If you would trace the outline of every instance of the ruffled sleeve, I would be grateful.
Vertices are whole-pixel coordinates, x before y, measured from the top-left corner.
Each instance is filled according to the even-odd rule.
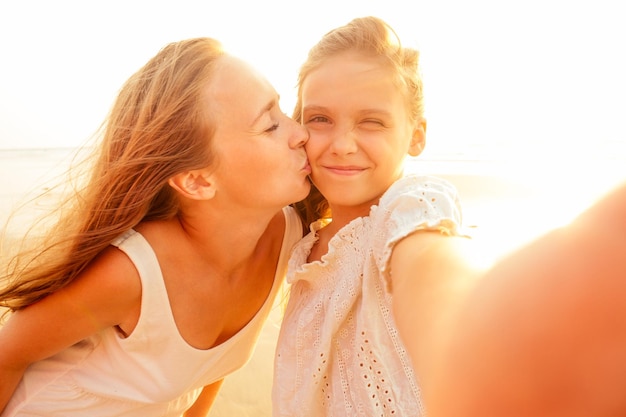
[[[379,204],[373,207],[370,214],[374,240],[372,245],[377,265],[385,281],[386,287],[390,289],[389,264],[392,251],[397,242],[416,231],[423,230],[436,230],[449,235],[461,235],[461,211],[458,195],[455,187],[447,181],[438,177],[410,175],[402,178],[394,183],[381,198]]]

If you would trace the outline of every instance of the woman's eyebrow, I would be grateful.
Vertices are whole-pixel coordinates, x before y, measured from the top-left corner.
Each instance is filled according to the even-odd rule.
[[[279,100],[279,96],[277,96],[277,97],[270,100],[262,109],[257,115],[254,119],[252,124],[256,124],[260,118],[274,107],[278,105]]]

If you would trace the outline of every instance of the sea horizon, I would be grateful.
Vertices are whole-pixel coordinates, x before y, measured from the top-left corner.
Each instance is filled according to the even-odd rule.
[[[616,142],[614,150],[603,155],[596,153],[564,157],[546,155],[532,158],[520,155],[488,153],[479,147],[470,150],[449,152],[438,150],[427,152],[416,158],[407,159],[406,172],[441,177],[448,180],[458,189],[463,210],[465,225],[489,238],[497,235],[503,249],[529,240],[545,231],[565,224],[603,195],[626,180],[626,144]],[[17,235],[38,215],[37,211],[54,202],[55,194],[48,195],[40,205],[21,206],[32,198],[47,192],[50,186],[62,179],[64,174],[81,148],[75,147],[53,147],[49,148],[0,149],[0,175],[4,180],[0,192],[0,221],[3,227],[8,217],[12,216],[12,233]],[[508,244],[502,240],[503,235],[508,240]]]

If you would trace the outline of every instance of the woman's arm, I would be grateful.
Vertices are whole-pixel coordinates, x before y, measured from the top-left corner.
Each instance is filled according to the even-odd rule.
[[[207,417],[221,387],[223,380],[219,380],[210,385],[205,386],[202,391],[200,395],[196,400],[194,404],[184,413],[183,417]]]
[[[0,330],[0,388],[0,409],[4,409],[27,367],[33,363],[51,356],[95,333],[105,328],[125,323],[125,331],[130,332],[138,317],[141,299],[141,286],[138,274],[131,261],[120,251],[114,248],[109,248],[99,257],[72,283],[36,303],[14,313]]]

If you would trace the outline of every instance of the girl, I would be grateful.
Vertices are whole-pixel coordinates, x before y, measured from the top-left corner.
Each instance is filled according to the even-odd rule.
[[[318,416],[373,415],[416,416],[424,412],[417,378],[429,357],[428,350],[439,320],[444,320],[443,307],[454,292],[447,287],[458,268],[468,271],[456,248],[465,240],[459,237],[461,216],[456,191],[452,185],[435,177],[403,176],[403,161],[407,155],[416,156],[422,152],[425,142],[426,122],[424,118],[422,83],[418,69],[418,52],[401,46],[392,29],[380,19],[366,16],[328,33],[311,50],[300,72],[295,117],[306,126],[311,136],[306,147],[312,170],[311,178],[316,188],[300,208],[308,220],[321,219],[311,224],[311,231],[296,247],[289,264],[288,281],[291,285],[290,296],[277,347],[273,396],[275,416]],[[401,334],[403,324],[411,330]],[[412,356],[407,353],[407,347],[413,347]]]
[[[297,213],[285,206],[306,197],[310,187],[307,177],[310,171],[303,145],[309,137],[305,129],[282,113],[275,89],[246,63],[225,53],[217,40],[199,37],[168,45],[125,83],[109,115],[89,180],[72,198],[72,208],[47,234],[47,241],[32,252],[19,253],[0,292],[0,303],[13,312],[0,331],[0,405],[3,417],[25,415],[68,416],[205,416],[224,377],[246,363],[280,286],[290,248],[303,234]]]

